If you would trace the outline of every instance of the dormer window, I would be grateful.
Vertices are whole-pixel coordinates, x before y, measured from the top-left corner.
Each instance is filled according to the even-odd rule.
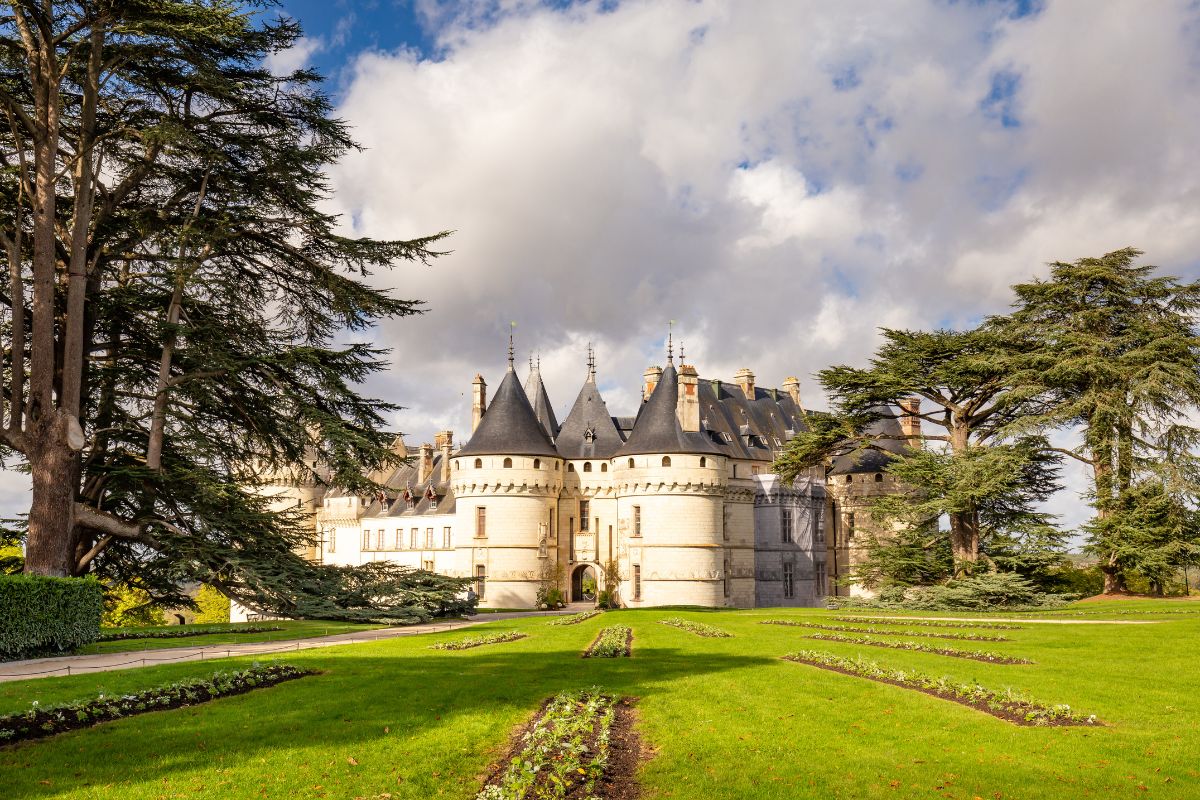
[[[595,439],[595,428],[590,427],[585,430],[583,436],[584,441],[589,444],[593,443]]]
[[[482,463],[482,459],[478,458],[476,458],[474,462],[474,466],[477,470],[478,469],[482,468],[483,464]]]
[[[585,462],[583,466],[583,472],[592,472],[592,466],[591,462]]]
[[[508,458],[506,457],[503,461],[503,468],[513,468],[513,462],[512,458]]]

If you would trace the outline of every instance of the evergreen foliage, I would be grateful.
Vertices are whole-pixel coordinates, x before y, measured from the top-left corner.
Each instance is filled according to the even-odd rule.
[[[107,584],[104,590],[104,610],[101,621],[101,627],[109,628],[165,625],[165,616],[162,608],[156,604],[146,591],[121,584]]]
[[[201,586],[195,598],[196,607],[195,624],[229,623],[230,619],[230,601],[216,589],[206,584]]]
[[[1096,517],[1087,527],[1090,552],[1099,556],[1107,591],[1121,590],[1128,575],[1142,575],[1160,587],[1169,572],[1195,562],[1198,553],[1195,515],[1200,488],[1196,451],[1200,431],[1188,422],[1200,405],[1200,285],[1156,274],[1157,267],[1135,264],[1142,251],[1127,247],[1100,257],[1052,263],[1049,278],[1015,286],[1017,301],[1011,315],[992,320],[993,327],[1027,343],[1013,360],[1010,380],[1018,394],[1050,398],[1042,410],[1019,421],[1030,432],[1076,427],[1081,432],[1078,445],[1059,452],[1085,464],[1091,470]]]
[[[370,495],[378,488],[370,476],[404,458],[390,449],[382,418],[396,406],[359,395],[356,384],[385,366],[383,350],[360,340],[376,322],[420,312],[420,304],[372,287],[366,277],[401,261],[427,263],[441,234],[402,242],[347,238],[320,206],[329,193],[324,168],[355,145],[311,70],[273,76],[264,60],[296,43],[302,33],[294,21],[261,13],[259,3],[146,2],[14,4],[0,23],[0,101],[9,121],[0,133],[0,235],[12,279],[0,300],[10,313],[2,334],[7,360],[0,382],[0,449],[34,468],[25,569],[47,575],[95,574],[174,606],[192,603],[180,587],[201,581],[252,608],[274,612],[410,618],[453,606],[458,584],[425,577],[312,567],[296,552],[312,545],[312,527],[303,509],[272,511],[271,485],[326,485]]]
[[[99,635],[103,601],[103,592],[100,583],[93,578],[67,579],[28,575],[0,575],[0,661],[18,659],[67,652],[96,640]]]

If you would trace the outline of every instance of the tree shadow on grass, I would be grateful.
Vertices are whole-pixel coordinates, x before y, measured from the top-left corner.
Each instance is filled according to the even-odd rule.
[[[562,690],[596,685],[623,695],[650,697],[681,676],[714,675],[773,663],[774,658],[635,645],[634,658],[580,659],[580,650],[555,641],[553,650],[521,651],[507,644],[462,652],[432,654],[422,649],[370,655],[329,652],[290,661],[323,670],[322,674],[191,708],[151,713],[36,742],[0,749],[0,771],[6,773],[5,797],[72,796],[111,786],[111,796],[254,796],[265,786],[245,785],[262,777],[272,795],[308,796],[312,786],[326,787],[331,798],[394,790],[398,781],[406,783],[407,796],[446,791],[447,782],[475,785],[481,770],[503,750],[510,728],[534,712],[543,698]]]

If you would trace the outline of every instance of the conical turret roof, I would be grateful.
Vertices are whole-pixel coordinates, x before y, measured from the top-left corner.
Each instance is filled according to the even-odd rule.
[[[549,436],[538,420],[527,397],[510,365],[509,369],[486,410],[478,427],[458,455],[509,455],[558,456]]]
[[[559,455],[564,459],[611,458],[624,443],[611,417],[594,379],[594,374],[591,370],[568,416],[560,429],[556,442]]]
[[[559,426],[540,374],[540,366],[533,366],[524,387],[527,398],[534,412],[535,417],[549,436],[553,439],[559,432]]]
[[[617,454],[621,456],[657,453],[676,453],[721,454],[702,432],[684,432],[677,419],[678,377],[674,364],[669,363],[650,397],[643,405],[627,441]]]

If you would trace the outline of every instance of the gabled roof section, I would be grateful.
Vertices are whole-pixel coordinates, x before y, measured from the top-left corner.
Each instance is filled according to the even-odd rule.
[[[560,456],[565,459],[610,458],[620,449],[624,442],[595,383],[594,373],[590,372],[569,414],[558,433],[556,444]]]
[[[712,443],[704,432],[684,432],[679,423],[676,410],[678,399],[678,376],[674,365],[669,363],[650,397],[643,405],[627,441],[618,452],[620,456],[655,453],[676,453],[721,454],[720,450]]]
[[[526,396],[534,412],[536,418],[551,439],[555,438],[559,432],[559,427],[556,417],[540,374],[540,366],[533,366],[524,388]]]
[[[538,419],[511,366],[486,410],[479,425],[467,443],[456,455],[509,455],[558,456],[549,436]]]

